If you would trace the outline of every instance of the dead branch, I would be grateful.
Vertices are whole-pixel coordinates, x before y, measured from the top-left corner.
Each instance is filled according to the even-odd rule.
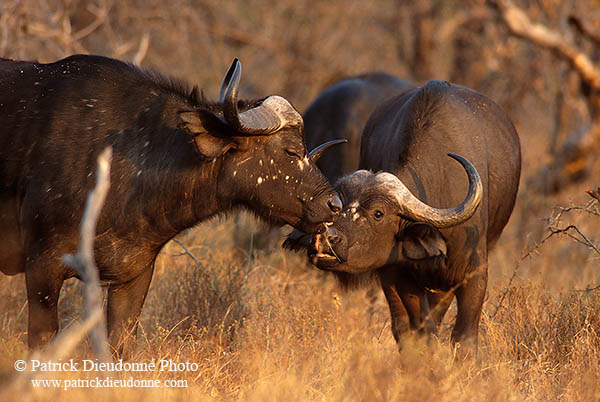
[[[42,351],[37,351],[32,354],[30,360],[58,361],[67,356],[82,340],[89,332],[94,353],[99,362],[108,362],[112,360],[109,352],[105,321],[103,311],[103,301],[98,272],[93,256],[93,244],[96,233],[96,225],[110,185],[110,166],[112,154],[112,147],[107,147],[98,158],[97,181],[94,190],[89,193],[81,224],[80,239],[80,247],[75,255],[63,254],[63,262],[77,271],[84,283],[85,288],[84,301],[86,317],[84,321],[71,327],[61,333]],[[29,384],[31,380],[40,375],[40,372],[24,371],[0,395],[0,400],[9,400],[10,396],[18,395],[22,398],[26,398],[33,389]],[[105,376],[105,372],[99,372],[98,375]]]
[[[98,158],[97,179],[96,188],[89,194],[83,216],[81,226],[80,248],[75,255],[63,255],[63,262],[76,270],[85,284],[85,295],[84,299],[86,315],[86,320],[89,320],[99,312],[102,313],[103,299],[98,272],[93,255],[93,245],[96,234],[96,225],[110,185],[110,166],[112,155],[112,147],[107,147]],[[99,320],[93,327],[90,334],[93,349],[96,356],[101,362],[107,362],[111,360],[108,344],[106,325],[104,320]]]
[[[488,316],[491,322],[493,320],[499,311],[503,306],[504,301],[510,290],[510,288],[513,282],[517,275],[518,270],[520,266],[520,264],[518,264],[513,271],[513,272],[508,282],[503,291],[499,301],[497,305],[495,306],[496,308],[493,314],[491,314]]]
[[[591,200],[586,206],[572,206],[566,207],[558,206],[554,207],[555,214],[552,218],[548,218],[548,229],[549,233],[539,242],[532,247],[524,254],[521,257],[501,295],[494,313],[489,315],[489,319],[493,320],[501,308],[520,267],[520,262],[535,254],[539,254],[539,250],[543,244],[556,235],[564,234],[573,240],[589,248],[600,255],[600,247],[593,242],[575,225],[568,225],[563,227],[559,227],[560,220],[565,213],[574,212],[578,212],[600,217],[599,202],[595,200]],[[600,285],[593,287],[588,287],[582,290],[575,290],[575,292],[590,292],[600,289]]]
[[[573,290],[576,292],[581,293],[585,293],[592,292],[598,290],[600,290],[600,285],[596,285],[598,286],[591,287],[589,286],[584,289],[579,289]]]
[[[59,45],[64,53],[71,54],[73,49],[79,53],[87,53],[87,49],[81,44],[81,40],[93,33],[100,27],[106,23],[111,5],[103,2],[102,5],[97,7],[88,6],[88,11],[94,15],[96,19],[80,30],[73,32],[70,15],[62,8],[58,10],[50,19],[51,24],[48,27],[47,23],[32,21],[28,23],[28,32],[44,40],[51,38]]]
[[[186,255],[190,257],[193,261],[197,267],[201,267],[202,265],[200,261],[196,256],[191,253],[188,249],[183,242],[177,239],[172,240],[179,245],[181,246],[181,247],[184,251],[181,253],[177,254],[173,254],[173,256],[177,256]]]
[[[521,257],[522,260],[537,252],[541,246],[551,238],[557,235],[565,235],[578,243],[584,245],[596,253],[600,255],[600,247],[592,241],[575,225],[569,224],[566,226],[560,227],[560,223],[563,213],[574,211],[581,211],[594,216],[600,216],[599,212],[595,205],[597,201],[592,201],[584,207],[580,206],[564,207],[555,207],[554,210],[558,212],[555,216],[548,218],[548,225],[547,223],[548,234]]]
[[[511,0],[497,0],[497,4],[500,10],[503,19],[513,34],[528,40],[538,45],[555,51],[563,57],[567,59],[581,76],[584,81],[594,89],[600,90],[600,70],[598,70],[588,56],[580,50],[560,33],[547,27],[542,24],[532,22],[524,11],[513,4]]]
[[[280,47],[278,43],[262,36],[253,34],[240,29],[216,22],[214,22],[212,28],[212,32],[217,36],[236,42],[275,52],[279,51]]]
[[[452,39],[459,28],[463,25],[472,20],[480,20],[488,18],[490,15],[489,9],[482,7],[477,7],[473,8],[469,8],[458,12],[446,21],[445,20],[437,30],[436,40],[440,41],[444,41],[448,42],[448,39]]]
[[[0,16],[0,57],[5,55],[8,48],[9,42],[9,33],[16,18],[16,14],[21,4],[20,0],[6,6],[3,6],[0,10],[1,11]]]
[[[545,193],[550,193],[558,191],[566,185],[580,180],[587,176],[589,168],[588,161],[598,148],[600,141],[600,78],[600,71],[588,55],[563,34],[542,24],[531,21],[526,12],[513,4],[512,0],[496,0],[495,2],[502,18],[508,27],[511,33],[530,42],[553,51],[560,57],[568,61],[572,67],[578,74],[583,84],[581,95],[586,99],[586,103],[592,120],[589,126],[569,136],[561,147],[552,144],[553,154],[553,160],[541,169],[529,182],[537,189]],[[600,38],[597,34],[591,32],[589,27],[574,16],[569,16],[570,26],[575,27],[576,31],[595,42]]]
[[[593,200],[584,207],[580,206],[562,207],[555,207],[553,211],[559,211],[552,217],[548,218],[548,225],[547,223],[548,234],[539,242],[521,257],[522,260],[538,252],[539,248],[552,237],[558,235],[565,235],[578,243],[585,245],[587,247],[596,253],[600,255],[600,247],[590,240],[576,225],[570,224],[566,226],[560,227],[560,223],[563,213],[574,211],[581,211],[594,216],[600,216],[597,207],[597,201]]]
[[[149,46],[150,40],[150,36],[149,32],[145,32],[142,36],[140,40],[140,43],[137,51],[133,59],[133,63],[140,66],[147,53]]]
[[[102,310],[97,309],[83,322],[72,326],[67,330],[57,335],[55,339],[47,347],[43,352],[37,351],[31,355],[29,360],[52,361],[59,361],[66,357],[82,340],[98,322],[104,322],[104,315]],[[4,401],[13,400],[17,394],[20,400],[29,400],[28,396],[36,389],[31,386],[31,380],[41,376],[44,372],[36,371],[23,371],[14,379],[12,383],[3,390],[0,394],[0,400]],[[98,375],[105,376],[104,372],[99,372]]]
[[[87,9],[95,15],[95,20],[87,26],[78,31],[71,36],[70,41],[77,42],[88,36],[105,23],[111,6],[104,4],[102,6],[97,8],[89,6]]]
[[[192,259],[195,264],[195,267],[204,271],[204,269],[199,259],[186,247],[184,243],[177,239],[173,240],[183,249],[182,253],[173,256],[179,256],[186,255]],[[220,292],[213,282],[209,280],[207,275],[202,276],[208,283],[211,288],[215,293],[221,302],[222,300]]]
[[[600,255],[600,249],[584,235],[576,225],[569,225],[562,228],[553,227],[549,227],[550,234],[546,237],[549,238],[557,234],[563,234],[575,241],[586,246],[591,249],[595,252]],[[571,233],[575,231],[575,234]]]
[[[585,206],[574,206],[566,207],[558,206],[554,207],[554,211],[558,211],[556,218],[560,219],[563,213],[566,213],[574,211],[582,212],[591,215],[600,217],[600,211],[598,208],[598,201],[592,200]]]
[[[587,214],[600,217],[600,213],[596,210],[592,210],[588,208],[584,207],[557,207],[561,213],[563,212],[580,211]]]
[[[588,176],[589,170],[588,161],[591,155],[595,155],[600,144],[600,122],[594,122],[590,128],[570,135],[559,148],[554,145],[553,160],[544,166],[532,177],[528,181],[536,190],[545,193],[552,193],[557,192],[572,183],[577,182]]]

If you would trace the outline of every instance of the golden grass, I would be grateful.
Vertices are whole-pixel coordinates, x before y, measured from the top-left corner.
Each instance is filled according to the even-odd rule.
[[[452,400],[597,400],[600,396],[600,292],[557,291],[551,278],[541,285],[519,276],[506,288],[507,278],[499,278],[492,266],[490,288],[481,323],[478,361],[458,361],[448,341],[455,312],[450,310],[436,339],[409,338],[399,353],[391,335],[387,308],[381,296],[371,317],[368,311],[369,301],[364,290],[341,294],[333,278],[305,266],[302,258],[280,251],[265,255],[258,253],[249,262],[244,250],[233,251],[231,221],[206,224],[181,236],[182,241],[199,262],[198,267],[188,255],[178,255],[183,248],[172,242],[163,251],[143,313],[140,335],[131,362],[165,361],[197,363],[197,371],[136,373],[108,373],[113,379],[168,379],[187,380],[187,389],[111,389],[31,390],[31,400],[254,400],[370,400]],[[20,311],[24,301],[24,280],[20,277],[1,277],[0,384],[8,384],[14,374],[13,364],[16,359],[28,359],[25,334],[26,312]],[[74,282],[65,289],[60,306],[71,306],[63,316],[63,323],[77,316],[75,305],[81,305],[78,284]],[[51,373],[40,378],[72,379],[94,377],[92,373]],[[73,359],[89,358],[89,349],[80,348]],[[549,258],[538,256],[537,263],[549,263]],[[203,241],[204,234],[215,234]],[[243,230],[258,230],[252,225]],[[555,244],[568,241],[556,238]],[[504,294],[501,308],[496,307]]]

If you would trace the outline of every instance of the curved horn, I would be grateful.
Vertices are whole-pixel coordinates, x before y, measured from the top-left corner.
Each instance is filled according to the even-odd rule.
[[[434,208],[422,202],[410,192],[402,182],[398,179],[394,189],[395,195],[402,210],[401,213],[408,218],[417,221],[428,223],[438,228],[446,228],[458,225],[469,219],[475,212],[480,203],[483,192],[483,188],[480,176],[474,166],[465,158],[455,154],[449,153],[448,155],[459,162],[465,170],[468,176],[469,184],[469,190],[466,199],[459,205],[453,208],[443,209]],[[390,175],[397,179],[396,175]]]
[[[277,131],[288,124],[288,118],[290,114],[298,114],[291,105],[283,98],[279,96],[270,96],[262,102],[262,104],[239,114],[240,131],[249,134],[259,134],[266,135]]]
[[[314,161],[312,162],[317,162],[324,152],[330,148],[338,144],[346,143],[349,141],[346,139],[335,139],[337,140],[332,140],[324,143],[318,146],[311,151],[310,150],[309,157]]]
[[[230,84],[234,84],[235,88],[232,88],[234,97],[237,98],[237,87],[238,87],[241,75],[241,64],[237,58],[234,59],[230,67],[223,80],[220,88],[218,102],[223,104],[225,94],[227,90],[230,86]]]
[[[219,93],[219,101],[223,106],[224,121],[234,129],[245,134],[268,134],[278,130],[286,123],[278,113],[278,99],[274,99],[275,106],[267,102],[273,98],[277,98],[284,99],[279,97],[269,97],[259,106],[240,113],[237,106],[239,85],[241,77],[241,64],[236,57],[224,78]],[[289,109],[291,106],[285,101]]]
[[[239,120],[239,114],[237,106],[237,97],[240,79],[241,79],[241,64],[236,57],[233,61],[231,66],[223,80],[220,90],[219,101],[223,106],[223,112],[225,121],[235,129],[240,129]]]

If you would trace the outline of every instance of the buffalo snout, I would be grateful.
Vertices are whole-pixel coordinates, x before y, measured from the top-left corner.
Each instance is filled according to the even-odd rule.
[[[336,221],[339,217],[342,211],[343,207],[342,201],[336,192],[326,192],[319,196],[303,202],[304,214],[302,221],[293,226],[305,233],[313,233],[317,232],[322,228],[324,223],[329,224]]]
[[[342,242],[342,236],[332,227],[327,227],[324,234],[320,235],[324,238],[326,244],[331,247],[338,244]]]
[[[327,269],[343,263],[346,261],[346,257],[344,236],[332,226],[325,226],[326,229],[312,236],[312,241],[308,249],[308,256],[313,264],[322,269]]]
[[[328,200],[327,204],[329,208],[336,218],[339,216],[343,208],[343,205],[341,200],[338,195],[334,195],[333,197]]]

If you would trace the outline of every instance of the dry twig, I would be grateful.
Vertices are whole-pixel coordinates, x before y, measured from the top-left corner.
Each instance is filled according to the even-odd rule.
[[[600,255],[600,247],[593,242],[575,225],[568,225],[564,227],[558,227],[563,214],[575,211],[585,213],[594,216],[600,217],[600,212],[598,209],[598,201],[593,200],[584,206],[574,206],[564,207],[558,206],[553,209],[557,212],[555,216],[548,219],[548,229],[549,233],[539,242],[529,249],[525,254],[521,256],[521,262],[535,253],[537,254],[542,245],[555,235],[563,234],[577,242],[584,245]],[[505,299],[516,276],[520,263],[515,268],[504,290],[501,295],[500,299],[493,314],[488,315],[491,321],[494,318],[502,306]],[[583,290],[575,290],[578,292],[587,292],[600,289],[600,285],[593,287],[589,287]]]
[[[80,247],[76,255],[63,255],[63,262],[76,270],[85,284],[85,295],[84,300],[87,321],[96,316],[98,311],[102,313],[103,298],[99,280],[98,270],[95,264],[93,254],[93,244],[96,233],[96,225],[110,185],[110,166],[112,155],[112,148],[108,147],[98,157],[97,181],[95,189],[89,194],[81,225]],[[111,360],[107,345],[108,345],[106,325],[104,320],[99,320],[91,331],[90,335],[94,352],[98,359],[103,362],[107,362]]]
[[[149,32],[145,32],[142,36],[140,40],[140,43],[137,51],[133,59],[133,63],[140,66],[147,53],[149,46],[150,40],[150,36]]]
[[[63,255],[63,262],[76,270],[85,284],[85,293],[84,298],[86,318],[82,323],[73,325],[67,330],[61,333],[48,345],[44,351],[36,351],[31,355],[30,360],[53,361],[59,361],[68,355],[81,341],[87,334],[91,333],[92,348],[97,359],[101,362],[111,362],[111,356],[109,352],[105,321],[103,311],[103,301],[98,272],[93,257],[93,244],[96,232],[96,224],[110,185],[110,166],[112,150],[109,146],[101,154],[98,159],[97,183],[94,189],[88,196],[81,224],[81,232],[80,247],[76,255]],[[8,400],[10,396],[18,395],[23,399],[33,390],[29,384],[32,379],[40,374],[41,372],[23,371],[0,396],[0,400]],[[104,376],[103,371],[98,374]]]
[[[568,184],[580,180],[588,174],[589,167],[586,166],[590,156],[594,154],[599,145],[600,135],[600,70],[589,55],[574,43],[570,37],[543,24],[531,21],[526,12],[513,4],[512,0],[495,0],[494,3],[497,7],[503,20],[512,34],[544,48],[552,50],[561,58],[567,61],[578,74],[583,84],[581,94],[585,99],[592,120],[589,126],[570,135],[559,148],[552,143],[553,160],[541,169],[532,182],[543,192],[556,192]],[[576,17],[570,16],[569,21],[574,28],[582,35],[597,43],[598,36],[589,32],[590,28]]]
[[[501,12],[502,17],[512,33],[518,36],[531,41],[540,46],[548,48],[555,51],[568,60],[578,72],[586,83],[596,90],[600,90],[600,70],[596,68],[590,58],[560,33],[541,24],[532,22],[526,13],[518,7],[513,4],[511,0],[497,0],[497,4]]]

